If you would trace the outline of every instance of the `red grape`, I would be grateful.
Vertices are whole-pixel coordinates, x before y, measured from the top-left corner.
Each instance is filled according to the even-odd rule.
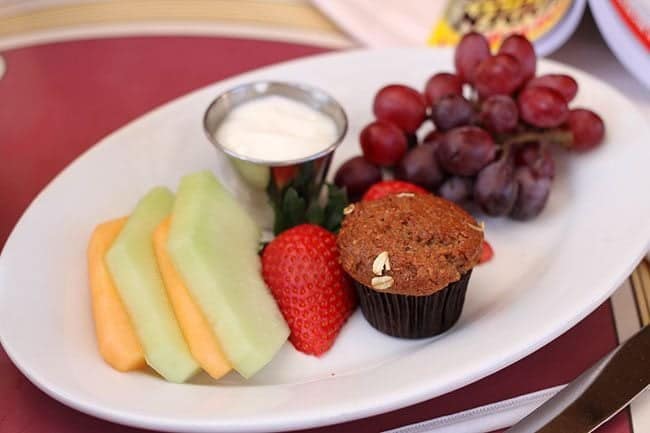
[[[474,112],[472,104],[463,97],[459,95],[447,95],[438,100],[433,106],[431,117],[437,129],[441,131],[445,131],[460,126],[468,125],[471,122]]]
[[[408,151],[395,168],[395,178],[401,180],[416,184],[429,190],[435,190],[444,179],[444,174],[435,157],[435,146],[418,146]]]
[[[438,161],[444,170],[452,174],[463,176],[472,176],[496,158],[497,147],[489,133],[482,129],[474,126],[465,126],[453,129],[447,132],[437,148],[436,154]]]
[[[346,189],[348,197],[350,201],[358,201],[369,187],[382,180],[381,172],[379,168],[369,162],[361,156],[357,156],[350,159],[340,166],[335,175],[334,183],[338,186]]]
[[[536,66],[536,54],[533,46],[527,38],[518,34],[512,34],[503,41],[498,52],[508,54],[516,58],[520,63],[522,71],[522,76],[524,81],[531,79],[535,76]]]
[[[517,166],[528,166],[536,176],[548,177],[552,179],[555,174],[555,164],[551,153],[548,149],[537,142],[524,143],[516,152],[515,157],[515,162]]]
[[[572,77],[562,74],[546,74],[534,78],[527,83],[525,87],[545,87],[550,88],[561,94],[563,96],[567,103],[573,100],[578,90],[578,84]]]
[[[438,191],[438,195],[446,199],[454,202],[458,204],[463,204],[471,199],[473,187],[473,179],[469,177],[452,176],[445,180],[439,188]]]
[[[516,58],[508,54],[497,54],[497,55],[489,57],[479,64],[475,74],[474,85],[480,97],[485,98],[497,94],[511,94],[519,88],[523,82],[522,68]]]
[[[510,132],[516,129],[519,115],[516,103],[510,96],[504,95],[494,95],[487,98],[481,105],[479,116],[480,121],[483,127],[493,133],[501,133]]]
[[[360,133],[360,142],[364,157],[371,163],[381,166],[389,167],[394,165],[405,155],[407,148],[407,139],[404,133],[397,127],[393,124],[385,121],[376,121],[367,125]]]
[[[432,146],[434,147],[434,149],[438,147],[439,143],[441,142],[444,137],[444,133],[440,132],[442,131],[433,130],[428,133],[424,138],[422,142],[423,145]]]
[[[507,215],[512,209],[517,197],[518,185],[514,177],[514,165],[511,158],[502,158],[488,165],[479,172],[474,185],[474,200],[486,214],[493,216],[498,216]]]
[[[441,98],[448,95],[458,95],[462,96],[463,87],[463,82],[457,75],[443,72],[434,75],[427,81],[424,94],[428,104],[432,105]]]
[[[538,215],[544,208],[549,197],[552,180],[548,177],[536,175],[531,167],[527,166],[517,167],[515,174],[515,179],[518,186],[518,193],[513,207],[510,213],[510,217],[519,220],[528,220]]]
[[[605,127],[602,119],[597,114],[590,110],[584,109],[572,109],[569,113],[565,128],[569,130],[572,134],[572,141],[569,147],[574,150],[579,151],[586,151],[592,149],[602,142],[605,132]]]
[[[426,118],[426,106],[424,98],[417,90],[407,86],[396,84],[383,87],[375,96],[373,107],[373,111],[377,119],[391,122],[407,133],[412,133],[416,131]]]
[[[543,87],[527,87],[519,93],[517,101],[520,115],[523,120],[530,125],[542,128],[553,128],[558,126],[565,122],[569,114],[569,111],[567,103],[561,94],[549,88]]]
[[[454,61],[457,74],[463,82],[474,83],[474,76],[476,69],[481,62],[490,56],[490,48],[487,40],[482,34],[475,32],[471,32],[464,35],[455,50],[455,56]]]

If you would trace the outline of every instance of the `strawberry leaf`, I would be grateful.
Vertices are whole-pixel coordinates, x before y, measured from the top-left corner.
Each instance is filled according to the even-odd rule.
[[[306,219],[309,223],[323,226],[325,218],[325,212],[323,208],[319,204],[317,201],[312,201],[306,213]]]
[[[321,225],[328,230],[334,232],[338,232],[343,218],[343,210],[348,204],[347,194],[345,189],[340,188],[333,184],[327,184],[328,192],[327,203],[324,210],[324,220]]]
[[[276,217],[274,229],[275,233],[277,234],[287,229],[304,223],[306,219],[305,215],[307,206],[305,198],[299,196],[299,195],[295,188],[289,187],[284,192],[281,205],[279,212],[276,212]]]
[[[338,231],[343,217],[343,209],[348,203],[346,191],[331,184],[326,184],[327,190],[326,197],[321,201],[321,193],[323,185],[315,181],[316,171],[313,165],[308,163],[301,166],[294,178],[283,184],[271,182],[267,190],[274,213],[274,231],[276,235],[290,228],[307,222],[312,224],[319,225],[328,230],[334,232]]]

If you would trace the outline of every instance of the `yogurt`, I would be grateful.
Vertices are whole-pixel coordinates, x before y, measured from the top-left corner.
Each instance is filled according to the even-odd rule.
[[[288,161],[308,157],[315,154],[333,144],[338,137],[337,127],[333,119],[308,105],[283,96],[273,95],[259,98],[242,104],[233,109],[225,118],[215,133],[215,139],[225,148],[241,156],[272,162]]]

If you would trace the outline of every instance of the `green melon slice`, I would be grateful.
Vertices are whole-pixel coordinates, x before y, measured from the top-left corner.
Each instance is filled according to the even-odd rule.
[[[200,172],[183,177],[181,181],[174,205],[168,243],[168,251],[194,299],[203,312],[234,368],[243,376],[247,378],[252,376],[269,362],[288,338],[289,330],[277,305],[261,276],[261,262],[257,253],[260,231],[248,214],[209,172]]]
[[[264,191],[270,182],[271,174],[270,168],[265,166],[238,159],[232,156],[230,159],[232,165],[246,183],[254,189]]]
[[[184,382],[196,373],[199,367],[193,358],[185,341],[167,296],[164,284],[155,257],[152,240],[153,233],[158,224],[169,215],[174,201],[173,194],[166,188],[158,187],[153,189],[141,199],[120,233],[106,255],[106,262],[115,284],[133,323],[135,330],[144,350],[147,364],[167,380],[173,382]]]

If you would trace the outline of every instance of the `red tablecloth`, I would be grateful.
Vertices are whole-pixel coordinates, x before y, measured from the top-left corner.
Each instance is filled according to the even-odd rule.
[[[185,37],[134,37],[57,43],[2,52],[7,64],[6,76],[0,80],[0,249],[27,205],[49,181],[77,156],[104,136],[160,104],[202,86],[244,71],[277,62],[326,51],[316,47],[267,41],[221,38]],[[314,432],[370,432],[383,430],[511,397],[569,381],[617,344],[610,304],[605,303],[581,323],[541,350],[498,373],[457,391],[404,409],[341,425],[310,430]],[[136,431],[90,417],[64,406],[46,396],[23,377],[0,348],[0,433],[29,432],[117,432]],[[629,415],[625,411],[602,429],[602,433],[630,433]]]

